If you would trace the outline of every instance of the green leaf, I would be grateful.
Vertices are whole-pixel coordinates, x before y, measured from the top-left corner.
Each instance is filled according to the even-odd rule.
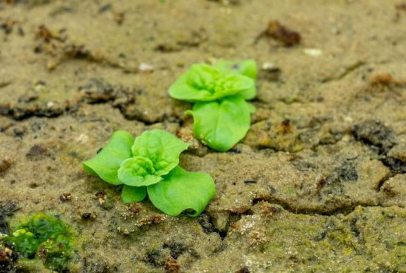
[[[221,60],[215,63],[214,67],[221,71],[221,72],[225,74],[230,73],[247,76],[256,81],[258,72],[257,71],[257,65],[255,60],[253,59],[246,59],[248,60],[240,61],[233,61]]]
[[[248,107],[250,114],[251,114],[255,113],[256,109],[256,108],[253,104],[248,102],[247,105],[248,103]]]
[[[122,162],[128,158],[132,157],[131,147],[134,142],[134,138],[128,132],[119,130],[115,132],[108,143],[96,156],[89,160],[83,163],[83,168],[90,174],[98,176],[103,180],[114,185],[119,185],[123,183],[118,179],[118,171]]]
[[[221,60],[217,62],[214,66],[216,68],[224,74],[231,74],[242,75],[250,78],[256,81],[258,72],[257,71],[257,66],[256,61],[252,59],[241,61],[231,61]],[[239,94],[241,96],[246,99],[253,99],[256,94],[256,88],[255,83],[251,88]]]
[[[160,183],[147,187],[149,197],[154,206],[170,216],[176,216],[186,210],[192,210],[195,212],[188,215],[195,217],[201,213],[209,202],[215,195],[215,185],[211,176],[204,173],[196,173],[188,172],[178,166],[169,173]]]
[[[251,79],[245,76],[237,75],[230,74],[218,80],[215,87],[215,91],[214,95],[210,99],[210,101],[220,99],[228,96],[237,95],[241,96],[246,99],[250,99],[254,97],[256,93],[255,82]]]
[[[170,87],[169,92],[170,96],[176,99],[190,101],[190,102],[207,101],[213,101],[228,96],[240,94],[247,96],[246,93],[250,96],[254,87],[254,97],[255,95],[255,84],[254,80],[248,77],[234,73],[223,73],[217,69],[205,64],[195,64],[188,71],[177,79],[174,84]]]
[[[133,146],[132,147],[132,151],[134,156],[139,156],[144,157],[150,159],[152,163],[155,170],[155,175],[160,176],[168,174],[171,170],[179,164],[179,157],[180,153],[188,148],[188,144],[185,143],[173,135],[165,131],[156,129],[154,130],[144,132],[141,136],[137,137]]]
[[[146,196],[146,187],[135,187],[124,185],[121,196],[124,203],[133,203],[142,201]]]
[[[194,104],[193,111],[186,112],[193,115],[194,119],[194,135],[205,144],[211,148],[218,151],[228,151],[245,136],[250,127],[250,113],[252,112],[252,108],[242,97],[237,96],[235,97],[229,97],[219,101],[211,102],[202,102]]]
[[[135,157],[127,159],[123,161],[118,171],[118,177],[120,181],[126,185],[136,187],[146,186],[151,185],[157,183],[162,180],[161,176],[156,174],[152,161],[150,159],[140,156],[135,156]]]

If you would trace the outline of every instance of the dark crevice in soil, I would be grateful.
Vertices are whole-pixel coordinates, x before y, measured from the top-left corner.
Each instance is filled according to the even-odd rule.
[[[228,231],[228,227],[225,231],[221,230],[220,230],[215,226],[214,221],[212,217],[205,213],[202,213],[197,219],[199,223],[203,229],[204,232],[208,234],[213,232],[218,233],[221,239],[224,240],[227,235]]]
[[[377,189],[378,193],[382,188],[389,179],[399,174],[405,174],[406,172],[406,163],[398,159],[391,157],[389,157],[385,156],[384,158],[380,160],[385,166],[389,168],[391,174],[386,177],[379,182]]]
[[[372,205],[356,203],[352,204],[348,206],[344,206],[329,210],[324,211],[319,209],[301,208],[294,208],[289,204],[285,201],[280,200],[273,198],[258,198],[253,200],[253,205],[254,205],[260,202],[266,202],[277,205],[281,206],[282,208],[290,213],[300,215],[312,215],[329,216],[333,216],[341,214],[344,215],[348,215],[352,213],[357,207],[361,207],[365,208],[370,207],[377,207],[381,208],[384,206],[378,205]],[[251,214],[249,209],[247,214]],[[241,214],[245,216],[245,213]]]
[[[392,176],[392,177],[398,174],[402,174],[406,173],[406,163],[398,159],[391,157],[386,156],[385,158],[380,161],[384,164],[384,165],[390,169]]]
[[[386,155],[392,147],[397,144],[396,136],[392,129],[386,126],[379,120],[367,120],[353,126],[353,134],[356,140],[360,141],[366,145],[370,147],[375,151],[377,150],[379,154]]]
[[[380,193],[381,189],[385,183],[385,182],[389,180],[389,178],[393,177],[391,176],[391,175],[384,178],[380,181],[379,182],[377,187],[376,189],[378,193],[379,191]]]
[[[328,77],[321,80],[322,83],[328,83],[333,81],[337,81],[341,80],[350,74],[353,73],[366,64],[366,63],[362,61],[358,61],[358,62],[344,68],[344,71],[343,71],[339,74],[335,76]]]
[[[0,105],[0,115],[8,117],[14,120],[19,121],[27,119],[33,117],[54,118],[58,117],[64,113],[65,111],[69,110],[69,107],[63,108],[55,108],[55,109],[44,107],[33,107],[29,108],[29,107],[25,108],[21,107],[14,107],[9,104],[2,104],[4,105]]]
[[[380,191],[385,182],[391,178],[398,174],[402,174],[406,173],[406,163],[396,158],[388,156],[388,153],[392,147],[394,147],[398,142],[395,135],[394,131],[390,128],[386,126],[379,120],[367,120],[353,126],[353,134],[356,140],[357,140],[368,146],[373,152],[377,153],[380,161],[390,170],[391,174],[380,181],[377,188],[377,191]]]

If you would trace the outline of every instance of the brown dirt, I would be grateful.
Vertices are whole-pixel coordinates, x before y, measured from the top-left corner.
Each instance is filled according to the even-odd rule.
[[[7,232],[6,221],[16,222],[20,217],[40,211],[58,215],[78,231],[79,251],[72,264],[71,272],[256,272],[406,272],[406,65],[402,57],[406,55],[406,15],[402,1],[298,0],[277,1],[137,0],[104,1],[0,0],[0,231]],[[128,206],[121,203],[118,189],[84,173],[80,162],[93,156],[117,129],[127,130],[135,136],[150,128],[162,128],[190,140],[191,121],[182,114],[191,105],[171,99],[166,92],[170,84],[193,63],[208,61],[214,58],[238,59],[255,58],[260,68],[252,127],[245,139],[228,153],[219,153],[206,149],[195,140],[192,149],[182,156],[180,164],[188,170],[210,173],[216,181],[217,193],[204,214],[194,219],[183,216],[174,218],[162,214],[147,201]],[[300,42],[289,46],[275,35],[260,35],[276,20],[287,33],[300,35]],[[12,214],[7,208],[17,203]]]

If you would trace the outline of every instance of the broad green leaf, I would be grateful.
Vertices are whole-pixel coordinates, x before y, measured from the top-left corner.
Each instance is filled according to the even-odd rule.
[[[160,176],[168,174],[171,170],[179,164],[179,157],[180,153],[188,148],[188,144],[185,143],[179,139],[175,136],[165,131],[156,129],[154,130],[144,132],[141,136],[137,137],[132,148],[132,152],[134,156],[139,156],[144,157],[150,159],[152,163],[155,170],[155,175]]]
[[[212,96],[214,92],[214,86],[217,80],[221,78],[221,73],[215,69],[208,65],[204,64],[198,64],[191,66],[191,68],[177,79],[174,84],[170,87],[169,92],[170,96],[177,99],[181,100],[194,101],[199,101]]]
[[[220,99],[228,96],[237,95],[241,96],[246,99],[250,99],[255,97],[256,91],[255,82],[251,79],[249,77],[238,75],[229,74],[218,80],[215,87],[215,92],[209,101]]]
[[[205,90],[205,89],[211,93],[212,93],[216,82],[220,79],[222,78],[222,76],[221,72],[209,65],[205,64],[194,64],[190,69],[188,73],[187,84],[196,88],[197,89],[201,90]]]
[[[156,174],[152,161],[148,158],[140,156],[136,156],[131,158],[130,158],[123,161],[118,171],[118,177],[121,182],[126,185],[136,187],[146,186],[151,185],[157,183],[162,180],[161,176]]]
[[[246,76],[256,81],[258,72],[257,71],[257,66],[256,61],[252,59],[241,61],[231,61],[221,60],[217,62],[214,66],[216,68],[224,74],[234,74]],[[253,99],[256,94],[256,88],[255,83],[251,88],[239,94],[241,96],[246,99]]]
[[[98,176],[103,180],[114,185],[118,185],[123,183],[118,179],[118,171],[122,162],[132,156],[131,148],[134,142],[134,138],[128,132],[119,130],[115,132],[108,143],[96,156],[89,160],[83,163],[83,168],[90,174]]]
[[[124,203],[133,203],[142,201],[146,196],[146,187],[135,187],[124,185],[121,196]]]
[[[240,94],[247,94],[251,96],[252,91],[254,87],[254,97],[255,95],[255,84],[254,80],[246,76],[235,74],[237,73],[223,73],[217,69],[205,64],[198,64],[192,66],[186,73],[180,76],[170,88],[169,91],[170,96],[176,99],[190,101],[190,102],[207,101],[213,101],[228,96]]]
[[[255,106],[251,103],[248,102],[247,105],[248,103],[248,107],[250,114],[254,114],[256,111],[256,110]]]
[[[205,144],[211,148],[218,151],[228,151],[245,136],[250,127],[250,114],[253,108],[244,99],[238,96],[233,97],[229,97],[219,101],[209,102],[202,102],[194,104],[193,111],[186,112],[193,115],[194,121],[194,135]]]
[[[238,94],[238,95],[247,100],[249,100],[253,99],[256,95],[256,87],[255,84],[252,88],[248,89],[245,91]]]
[[[176,216],[186,210],[192,210],[195,212],[189,216],[196,217],[201,213],[209,202],[215,195],[215,185],[211,176],[204,173],[197,173],[187,172],[178,166],[169,173],[160,183],[149,186],[147,189],[149,197],[154,206],[170,216]]]

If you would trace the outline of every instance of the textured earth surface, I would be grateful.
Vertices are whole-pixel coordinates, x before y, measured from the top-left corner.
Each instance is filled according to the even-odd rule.
[[[39,212],[57,215],[77,231],[77,250],[69,272],[107,273],[120,272],[194,272],[198,273],[311,272],[406,272],[406,49],[406,3],[399,0],[337,0],[281,1],[239,0],[219,1],[197,0],[85,0],[58,1],[46,0],[0,0],[0,233],[8,233],[8,227],[23,217]],[[93,156],[117,129],[127,130],[135,136],[152,127],[165,129],[194,144],[181,158],[180,165],[191,171],[208,172],[215,180],[218,194],[199,218],[165,216],[147,201],[127,206],[120,201],[120,190],[84,173],[80,163]],[[193,63],[208,62],[216,58],[235,59],[254,58],[259,64],[258,94],[253,102],[257,109],[252,118],[252,127],[244,140],[227,153],[218,153],[206,148],[192,137],[192,121],[183,114],[191,105],[170,99],[167,93],[169,85]],[[44,268],[31,267],[4,257],[0,262],[0,272],[47,272]]]

